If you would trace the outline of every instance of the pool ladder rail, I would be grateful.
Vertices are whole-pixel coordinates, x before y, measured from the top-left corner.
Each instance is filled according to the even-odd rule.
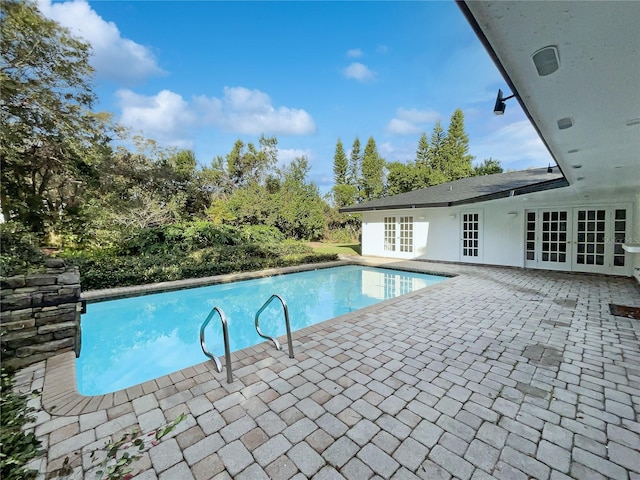
[[[208,351],[205,342],[205,329],[216,313],[219,315],[222,325],[225,355],[225,360],[227,375],[227,383],[232,383],[233,379],[230,352],[230,348],[228,332],[228,323],[225,315],[221,308],[216,306],[211,311],[203,323],[200,328],[200,342],[203,353],[214,362],[217,372],[221,373],[223,369],[222,365],[219,359]],[[289,353],[289,358],[294,358],[289,316],[288,307],[284,299],[279,294],[273,294],[263,305],[257,312],[255,316],[255,327],[259,336],[273,342],[277,350],[282,351],[282,348],[276,338],[265,335],[261,330],[259,324],[259,316],[270,304],[276,297],[280,302],[283,308],[287,334]]]
[[[289,358],[294,358],[294,354],[293,349],[289,315],[287,303],[279,294],[273,294],[263,305],[257,312],[255,316],[255,327],[258,334],[262,337],[273,342],[277,350],[282,351],[282,348],[277,339],[263,334],[259,325],[259,315],[270,305],[273,300],[277,298],[280,302],[283,308],[286,327],[289,353]]]
[[[228,331],[228,323],[225,315],[221,308],[216,306],[211,311],[201,326],[200,331],[200,342],[203,353],[212,360],[214,361],[215,367],[218,373],[222,373],[222,365],[219,359],[207,350],[205,342],[205,329],[215,314],[217,312],[221,320],[222,325],[224,345],[227,376],[227,383],[231,383],[233,382]]]

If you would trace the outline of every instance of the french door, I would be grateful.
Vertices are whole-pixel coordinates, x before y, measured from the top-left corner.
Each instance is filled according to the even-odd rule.
[[[404,254],[408,254],[413,253],[414,249],[413,220],[413,216],[404,216],[396,217],[394,216],[384,217],[384,241],[383,248],[385,252],[400,252]]]
[[[479,211],[463,212],[461,215],[461,234],[460,255],[461,261],[466,261],[474,263],[482,262],[482,213]]]
[[[627,269],[625,256],[622,248],[628,227],[627,218],[627,208],[609,207],[578,207],[562,209],[546,209],[528,210],[526,214],[525,235],[525,266],[538,268],[599,273],[626,273]]]

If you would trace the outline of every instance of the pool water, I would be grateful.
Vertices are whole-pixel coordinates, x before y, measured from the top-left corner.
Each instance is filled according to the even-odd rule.
[[[219,306],[227,316],[231,352],[263,342],[255,330],[254,319],[256,312],[275,292],[283,297],[288,306],[292,332],[297,330],[442,281],[448,277],[355,265],[349,265],[208,286],[87,304],[87,312],[82,317],[82,349],[76,365],[79,392],[84,395],[98,395],[129,387],[208,360],[201,350],[199,339],[199,328],[213,307]],[[260,325],[264,334],[275,337],[286,334],[282,305],[274,300],[260,316]],[[206,344],[209,351],[216,356],[224,355],[221,322],[216,315],[206,328]]]

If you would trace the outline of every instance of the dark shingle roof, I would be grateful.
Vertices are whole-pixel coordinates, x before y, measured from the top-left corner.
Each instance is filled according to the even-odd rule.
[[[540,168],[466,178],[393,196],[385,197],[342,208],[341,212],[355,212],[407,208],[436,207],[445,207],[472,203],[563,187],[569,184],[556,166],[550,173],[547,168]]]

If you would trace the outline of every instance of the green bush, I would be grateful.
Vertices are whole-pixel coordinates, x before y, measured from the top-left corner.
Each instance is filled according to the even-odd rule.
[[[258,225],[250,225],[242,228],[242,236],[244,241],[251,243],[278,243],[285,240],[284,234],[274,226]]]
[[[9,222],[0,224],[0,276],[10,276],[20,274],[29,273],[42,270],[44,266],[43,262],[44,256],[39,249],[39,241],[37,237],[23,226],[16,222]]]
[[[13,378],[12,373],[3,367],[0,372],[0,417],[1,421],[0,438],[0,477],[4,480],[21,480],[32,479],[36,477],[37,471],[25,468],[27,463],[41,454],[40,448],[41,444],[33,432],[25,433],[23,427],[34,420],[31,414],[35,409],[27,406],[28,396],[13,391]]]
[[[145,284],[190,278],[194,278],[315,262],[329,261],[337,258],[335,254],[326,254],[314,255],[313,250],[302,242],[286,241],[281,243],[254,243],[235,245],[221,245],[189,252],[177,250],[152,254],[120,256],[103,255],[99,252],[87,252],[64,255],[67,262],[78,266],[81,274],[81,283],[83,290],[100,289]]]
[[[210,222],[202,221],[179,223],[139,229],[121,242],[120,248],[121,254],[132,255],[140,255],[164,253],[180,251],[189,252],[200,249],[220,245],[239,245],[243,239],[243,233],[236,227],[225,225],[216,225]]]

